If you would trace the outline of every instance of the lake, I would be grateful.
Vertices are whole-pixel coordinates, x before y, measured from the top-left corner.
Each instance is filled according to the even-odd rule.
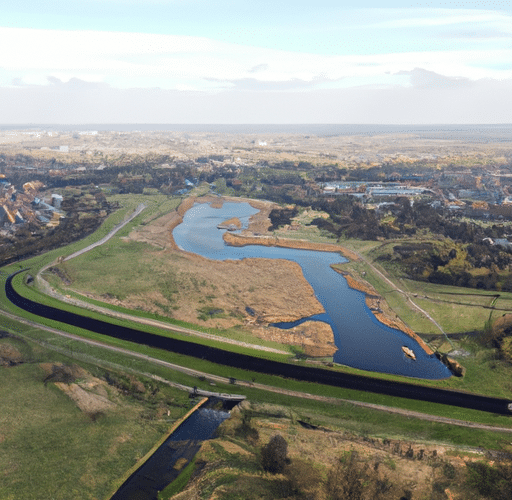
[[[181,249],[214,260],[254,258],[284,259],[296,262],[301,266],[304,276],[311,285],[319,301],[325,309],[325,313],[310,319],[323,321],[329,324],[333,330],[335,343],[338,349],[334,356],[334,362],[366,370],[396,374],[412,377],[430,379],[450,378],[451,372],[433,355],[428,355],[415,340],[399,330],[393,329],[379,322],[367,306],[364,293],[349,288],[343,276],[331,269],[330,264],[348,262],[344,257],[337,253],[259,246],[232,247],[225,244],[222,236],[225,231],[217,229],[217,225],[232,217],[238,217],[246,228],[249,218],[258,211],[247,203],[223,203],[222,208],[213,208],[207,203],[196,204],[185,214],[183,222],[174,229],[173,236],[176,243]],[[402,346],[407,346],[413,350],[416,356],[416,361],[407,358],[402,351]]]

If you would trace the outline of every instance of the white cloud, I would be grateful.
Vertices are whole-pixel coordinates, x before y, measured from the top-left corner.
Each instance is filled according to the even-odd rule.
[[[491,24],[511,27],[512,18],[509,14],[487,10],[441,9],[401,9],[397,11],[392,9],[387,10],[387,12],[382,9],[374,9],[375,13],[382,12],[386,17],[392,15],[393,19],[378,21],[372,24],[373,27],[390,28],[388,29],[405,28],[436,27],[454,25],[462,25],[466,26],[471,23],[480,24]]]
[[[488,78],[504,79],[512,77],[512,70],[503,68],[503,61],[512,61],[512,49],[455,50],[355,55],[333,55],[311,54],[237,45],[199,37],[129,33],[84,31],[64,31],[0,28],[0,46],[11,48],[0,53],[0,66],[3,70],[3,86],[16,79],[26,84],[42,84],[50,76],[65,81],[74,78],[89,81],[104,82],[121,88],[144,87],[157,87],[168,89],[190,87],[207,90],[212,88],[213,82],[240,81],[254,79],[263,82],[338,82],[341,88],[354,79],[369,84],[379,85],[388,81],[386,73],[398,73],[420,67],[441,74],[471,79]]]

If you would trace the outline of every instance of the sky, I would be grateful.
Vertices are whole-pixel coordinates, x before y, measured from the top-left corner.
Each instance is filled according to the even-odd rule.
[[[105,123],[240,124],[332,123],[339,124],[445,124],[512,123],[512,8],[509,1],[451,2],[419,1],[378,3],[361,1],[289,0],[17,0],[2,6],[0,17],[0,124],[95,124]]]

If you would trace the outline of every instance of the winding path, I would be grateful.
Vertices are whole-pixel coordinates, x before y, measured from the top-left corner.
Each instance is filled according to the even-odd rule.
[[[415,308],[419,311],[430,321],[436,326],[453,348],[455,347],[452,342],[449,338],[446,333],[441,326],[430,314],[415,303],[411,298],[409,293],[401,289],[393,282],[388,278],[375,266],[364,257],[360,253],[353,251],[358,257],[362,261],[384,280],[387,283],[392,287],[392,291],[396,291],[404,296],[412,305]]]
[[[116,233],[137,216],[147,207],[145,204],[139,204],[131,215],[126,219],[120,223],[115,226],[108,234],[101,239],[94,243],[82,249],[77,251],[63,259],[65,261],[69,260],[85,253],[103,244],[113,237]]]

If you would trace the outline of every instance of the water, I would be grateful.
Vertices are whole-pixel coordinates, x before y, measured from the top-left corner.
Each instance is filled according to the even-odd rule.
[[[334,357],[334,362],[367,370],[397,374],[413,377],[432,379],[446,378],[451,375],[448,369],[433,356],[427,355],[417,342],[402,332],[388,327],[378,321],[366,305],[364,293],[349,288],[345,279],[330,268],[330,264],[346,262],[338,253],[311,251],[254,245],[243,247],[232,247],[225,244],[222,238],[223,230],[218,230],[216,225],[232,217],[238,217],[246,227],[249,217],[258,211],[246,203],[225,203],[221,209],[211,208],[209,204],[197,204],[185,214],[183,222],[173,230],[173,236],[178,246],[184,250],[214,260],[253,258],[287,259],[296,262],[301,266],[304,275],[313,288],[318,299],[325,309],[325,314],[311,318],[323,321],[331,325],[338,350]],[[417,358],[415,362],[404,355],[401,348],[404,345],[414,350]]]
[[[179,459],[190,462],[199,450],[203,441],[214,437],[215,432],[220,424],[230,416],[229,412],[210,409],[203,407],[197,410],[175,430],[171,435],[138,470],[134,472],[111,498],[111,500],[157,500],[158,492],[162,490],[179,476],[181,469],[176,469],[175,465]]]
[[[174,433],[169,437],[169,441],[180,441],[191,440],[202,441],[210,439],[214,436],[215,432],[220,424],[230,416],[229,411],[221,411],[208,408],[200,408],[189,417],[186,421],[182,423]]]

